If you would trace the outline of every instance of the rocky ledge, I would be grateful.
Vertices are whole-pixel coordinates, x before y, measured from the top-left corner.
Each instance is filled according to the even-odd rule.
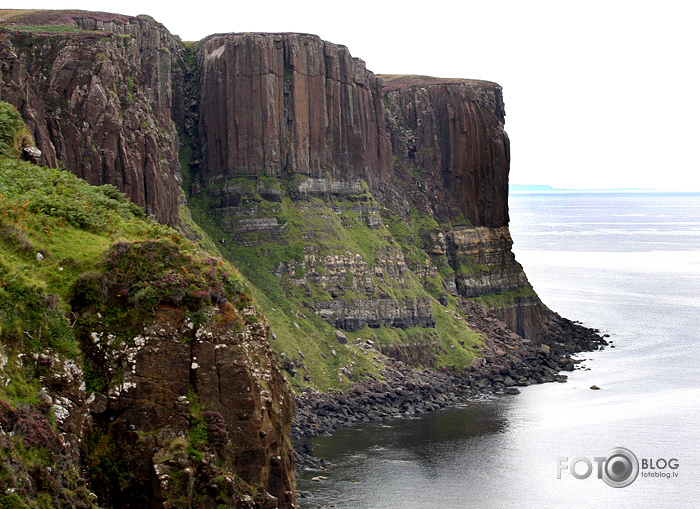
[[[550,326],[550,344],[536,345],[514,333],[500,320],[483,307],[464,298],[460,303],[463,312],[468,314],[471,325],[485,335],[485,345],[481,350],[482,357],[477,357],[464,372],[422,370],[385,355],[373,341],[355,342],[387,367],[381,372],[382,378],[372,377],[365,381],[353,383],[347,391],[318,392],[308,388],[296,397],[296,407],[291,434],[295,441],[295,464],[297,469],[322,469],[328,465],[325,461],[313,456],[313,444],[304,438],[331,434],[339,428],[360,423],[410,416],[471,402],[486,397],[520,394],[519,387],[548,382],[566,382],[568,376],[560,372],[576,370],[580,360],[572,357],[573,353],[603,349],[607,344],[606,335],[565,319],[554,319]]]

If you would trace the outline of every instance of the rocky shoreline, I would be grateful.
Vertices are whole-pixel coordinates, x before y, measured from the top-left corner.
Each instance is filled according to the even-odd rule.
[[[581,361],[571,354],[605,348],[609,343],[600,332],[562,318],[552,312],[546,342],[536,345],[514,333],[501,321],[477,304],[466,301],[461,304],[469,317],[470,326],[485,334],[485,344],[481,351],[484,357],[477,357],[467,369],[461,372],[453,372],[414,368],[398,360],[388,357],[371,341],[360,343],[360,347],[382,360],[386,367],[381,373],[382,381],[374,377],[353,384],[345,391],[332,391],[323,393],[307,388],[295,398],[296,407],[291,434],[295,442],[295,463],[297,469],[323,469],[327,464],[321,459],[314,457],[312,443],[304,438],[331,434],[339,428],[360,423],[410,416],[470,402],[491,395],[514,395],[520,392],[519,387],[548,382],[564,382],[568,379],[561,371],[573,371]]]

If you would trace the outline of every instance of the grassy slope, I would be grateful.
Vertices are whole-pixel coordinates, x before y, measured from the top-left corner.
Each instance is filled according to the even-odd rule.
[[[251,283],[252,291],[268,319],[274,334],[272,348],[284,356],[284,362],[296,362],[298,374],[287,377],[297,391],[308,385],[324,390],[340,389],[370,373],[379,375],[381,360],[370,357],[353,342],[371,340],[381,345],[430,345],[437,353],[428,367],[452,367],[460,369],[469,364],[481,343],[480,337],[468,328],[457,313],[453,302],[443,307],[436,299],[444,294],[442,274],[422,277],[410,269],[402,281],[389,277],[381,280],[372,272],[386,253],[403,256],[409,268],[424,267],[428,254],[409,240],[425,236],[427,231],[437,228],[437,224],[416,214],[411,223],[406,223],[383,210],[379,228],[369,228],[366,216],[356,210],[357,203],[379,208],[369,193],[346,200],[335,199],[329,202],[313,199],[309,202],[283,199],[282,203],[265,201],[255,190],[255,180],[233,179],[245,191],[241,202],[250,211],[257,210],[251,217],[274,217],[283,228],[273,234],[263,232],[231,234],[231,220],[208,212],[215,203],[204,192],[190,198],[189,205],[193,218],[211,238],[225,240],[217,244],[224,257],[231,261]],[[435,328],[371,328],[345,333],[349,340],[348,346],[337,343],[333,330],[337,329],[310,310],[314,301],[333,300],[331,294],[320,284],[300,282],[310,267],[304,264],[304,253],[313,253],[317,259],[327,255],[354,257],[358,253],[369,266],[375,295],[365,295],[349,271],[344,274],[345,282],[338,298],[345,299],[377,298],[380,293],[395,298],[430,298],[437,322]],[[263,177],[265,185],[280,188],[288,197],[293,183]],[[294,273],[280,277],[274,273],[280,265],[287,266],[291,261],[297,265]]]
[[[79,349],[71,328],[72,317],[68,303],[74,282],[82,272],[94,270],[104,251],[117,239],[135,240],[175,235],[174,231],[144,218],[144,213],[111,186],[92,187],[65,171],[41,168],[9,158],[0,156],[0,335],[4,357],[12,357],[19,353],[40,352],[47,348],[69,357],[79,355]],[[14,384],[20,380],[16,377],[11,384],[0,388],[0,399],[18,402],[32,400],[31,390],[22,392]]]

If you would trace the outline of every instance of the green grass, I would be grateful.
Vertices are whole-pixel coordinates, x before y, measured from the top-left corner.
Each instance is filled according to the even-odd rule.
[[[328,202],[314,197],[309,201],[293,201],[287,197],[299,182],[263,177],[266,186],[280,190],[286,194],[281,203],[267,202],[258,194],[256,180],[238,177],[227,182],[241,192],[239,210],[249,210],[248,214],[239,213],[238,218],[275,217],[282,228],[273,234],[266,232],[236,232],[236,222],[208,212],[221,203],[203,191],[189,200],[192,217],[211,238],[225,240],[217,245],[223,256],[237,266],[250,285],[252,293],[267,317],[274,335],[271,343],[274,350],[283,357],[281,364],[292,362],[297,365],[295,377],[284,372],[296,391],[310,385],[322,390],[345,388],[352,381],[361,379],[369,374],[378,376],[383,365],[351,341],[371,339],[384,348],[420,345],[430,352],[420,364],[425,367],[452,367],[460,369],[469,364],[482,338],[467,328],[459,317],[452,297],[448,299],[449,312],[434,299],[446,296],[445,277],[453,274],[446,260],[441,261],[427,252],[434,245],[430,234],[441,230],[439,223],[414,209],[407,221],[380,207],[366,190],[362,194],[345,199],[336,196]],[[346,334],[350,341],[349,346],[338,343],[333,332],[336,327],[322,319],[312,311],[314,303],[335,299],[349,300],[387,298],[397,299],[430,299],[437,324],[436,328],[413,327],[405,329],[387,327],[369,328]],[[337,274],[330,273],[324,261],[326,256],[360,264],[366,271],[363,276],[344,270]],[[331,278],[335,276],[337,283],[325,286],[307,279],[313,276]],[[376,219],[374,229],[368,225],[373,214]],[[389,274],[390,270],[399,271],[400,265],[404,275]],[[368,279],[372,290],[369,294],[364,291]],[[379,277],[382,270],[386,272],[386,278]],[[431,266],[437,260],[441,267]]]
[[[11,157],[18,157],[21,142],[26,133],[26,129],[23,120],[15,108],[9,104],[4,102],[0,102],[0,155]]]
[[[234,267],[184,237],[183,233],[154,222],[112,186],[92,186],[66,171],[38,167],[14,158],[14,150],[0,156],[0,412],[28,412],[40,416],[35,422],[50,422],[50,406],[41,401],[41,380],[71,358],[83,369],[86,391],[105,391],[122,379],[120,368],[107,375],[107,368],[94,358],[84,337],[91,332],[114,332],[127,343],[134,337],[129,332],[140,331],[154,318],[153,309],[163,303],[184,308],[195,322],[215,320],[215,325],[235,329],[261,316],[247,317],[240,310],[255,305],[245,280]],[[0,493],[29,468],[34,472],[47,465],[62,465],[53,476],[72,474],[71,481],[62,480],[67,504],[86,494],[77,481],[81,476],[63,450],[50,451],[49,457],[41,444],[23,446],[21,434],[0,440],[0,455],[13,460],[0,464]],[[131,475],[106,423],[97,423],[89,440],[87,467],[97,486]],[[13,108],[0,108],[0,139],[8,140],[7,147],[13,147],[24,126],[12,121]],[[30,507],[51,507],[57,501],[42,486],[22,499]],[[211,247],[213,242],[192,223],[191,230],[201,235],[200,244]],[[193,421],[193,436],[186,439],[196,441],[205,424]],[[14,508],[18,500],[7,493],[0,503]],[[220,311],[216,316],[208,311],[215,303]],[[202,452],[193,447],[192,452],[204,459]]]
[[[67,356],[74,356],[78,350],[72,330],[69,301],[74,284],[80,274],[96,266],[111,243],[119,238],[142,239],[175,234],[172,230],[146,218],[144,213],[111,186],[93,187],[69,173],[56,169],[41,168],[0,155],[0,334],[4,351],[40,351],[47,347]],[[0,387],[0,396],[9,389]]]

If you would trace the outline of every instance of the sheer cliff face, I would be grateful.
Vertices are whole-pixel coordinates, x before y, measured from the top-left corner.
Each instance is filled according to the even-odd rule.
[[[494,83],[468,80],[444,80],[419,76],[382,76],[390,120],[393,151],[402,163],[419,167],[428,186],[425,193],[446,197],[447,203],[460,210],[472,226],[501,227],[508,225],[507,193],[510,155],[508,137],[504,129],[505,114],[501,87]],[[445,200],[433,200],[433,207],[440,218],[449,218]]]
[[[216,177],[249,176],[262,175],[280,177],[293,174],[344,181],[381,182],[391,170],[391,153],[385,126],[381,90],[376,77],[365,68],[364,61],[352,58],[346,47],[325,42],[315,36],[300,34],[230,34],[209,37],[201,43],[199,53],[200,81],[200,136],[203,149],[201,174],[206,183]]]
[[[407,182],[414,178],[417,189],[414,199],[443,226],[442,231],[434,234],[432,254],[437,263],[449,264],[455,273],[447,285],[451,292],[469,298],[482,298],[518,334],[534,340],[543,339],[545,318],[549,312],[534,294],[520,265],[516,262],[512,249],[512,241],[508,228],[508,178],[510,158],[509,139],[504,129],[505,113],[501,87],[492,82],[412,76],[382,75],[387,109],[387,123],[398,172]],[[510,298],[488,300],[491,296],[509,292]]]
[[[351,267],[319,265],[318,260],[338,259],[332,243],[343,234],[308,227],[315,221],[307,203],[318,197],[337,214],[357,209],[369,228],[381,231],[392,213],[409,222],[412,209],[437,222],[430,239],[406,239],[431,253],[431,267],[407,271],[422,284],[440,267],[449,267],[453,273],[445,275],[442,291],[473,298],[508,292],[532,294],[527,279],[511,252],[507,202],[510,143],[504,129],[505,113],[501,89],[496,83],[468,80],[447,80],[416,76],[374,76],[344,48],[304,34],[227,34],[208,37],[199,45],[199,138],[201,153],[194,193],[205,192],[208,210],[221,222],[221,241],[252,248],[267,242],[290,245],[306,242],[304,259],[283,259],[280,267],[271,267],[282,286],[290,282],[310,295],[323,295],[303,305],[335,326],[350,331],[370,327],[430,328],[436,326],[432,307],[420,291],[398,298],[406,283],[371,270],[382,266],[382,251],[354,251],[354,245],[344,247],[350,256],[360,261]],[[510,326],[536,339],[539,333],[536,326],[523,327],[522,312],[508,312]],[[509,300],[507,306],[521,307],[521,295]],[[353,278],[350,288],[337,279]],[[284,201],[285,197],[296,203],[291,210]],[[233,257],[245,257],[249,254],[238,250]],[[537,310],[538,300],[527,303]],[[402,252],[397,263],[406,264]],[[307,274],[295,278],[296,269]]]
[[[79,32],[58,34],[13,31],[0,33],[0,97],[20,111],[42,153],[41,164],[53,167],[61,166],[95,185],[111,183],[163,223],[177,224],[179,187],[178,138],[173,119],[181,108],[182,92],[182,73],[180,69],[182,50],[166,29],[150,20],[109,14],[71,11],[59,21],[69,19]],[[65,13],[46,11],[21,19],[22,25],[49,24]]]

